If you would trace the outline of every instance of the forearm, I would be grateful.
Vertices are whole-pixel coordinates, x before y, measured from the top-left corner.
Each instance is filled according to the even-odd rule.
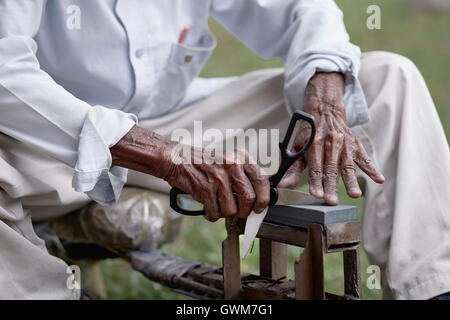
[[[144,129],[138,126],[134,126],[119,142],[110,149],[112,157],[112,164],[145,173],[166,180],[172,169],[172,162],[166,160],[170,159],[171,150],[177,144],[159,135],[152,131]]]
[[[345,79],[343,73],[333,72],[328,73],[320,72],[316,73],[310,81],[306,90],[306,97],[315,97],[322,100],[325,103],[335,103],[338,101],[342,101],[344,93]]]
[[[300,7],[298,18],[300,24],[291,42],[288,55],[286,60],[285,91],[286,102],[287,108],[293,112],[304,107],[308,102],[303,99],[307,96],[305,93],[311,80],[320,73],[339,73],[344,76],[343,91],[343,96],[341,100],[345,102],[346,120],[350,127],[368,121],[368,113],[364,95],[358,80],[361,53],[358,47],[351,44],[349,37],[345,29],[342,13],[333,1],[299,1]]]
[[[304,111],[311,114],[316,117],[316,120],[319,121],[321,116],[328,112],[332,112],[339,116],[345,120],[344,91],[345,81],[344,76],[340,73],[332,72],[330,73],[316,73],[311,79],[306,89],[305,98]]]

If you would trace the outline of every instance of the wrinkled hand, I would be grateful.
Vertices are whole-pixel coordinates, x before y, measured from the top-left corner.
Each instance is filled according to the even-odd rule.
[[[378,183],[384,183],[384,177],[376,168],[366,152],[361,142],[347,126],[345,108],[343,100],[344,88],[344,77],[339,73],[317,73],[310,81],[306,89],[305,100],[303,111],[314,116],[317,126],[317,132],[313,143],[304,158],[299,159],[290,169],[280,183],[280,187],[295,187],[300,180],[302,171],[309,166],[309,181],[310,193],[317,198],[324,198],[329,205],[338,205],[338,181],[340,172],[349,197],[358,198],[362,193],[357,181],[355,163],[374,181]],[[294,141],[293,151],[299,151],[306,143],[310,135],[310,129],[306,126],[301,126]]]
[[[164,179],[172,186],[180,189],[189,194],[196,200],[203,203],[206,213],[205,218],[210,221],[215,221],[222,217],[228,217],[236,215],[242,218],[246,218],[252,210],[260,214],[270,201],[270,184],[267,177],[246,151],[237,150],[224,155],[214,155],[211,150],[206,150],[190,147],[173,142],[151,131],[135,126],[114,146],[110,149],[113,160],[113,164],[143,172]],[[237,194],[237,204],[234,197],[233,191]]]
[[[181,158],[174,161],[173,167],[167,181],[172,186],[180,189],[192,195],[194,199],[204,204],[204,208],[206,212],[205,218],[210,221],[215,221],[222,217],[228,217],[236,215],[242,218],[246,218],[252,210],[260,214],[270,201],[270,184],[268,178],[245,150],[238,150],[222,155],[214,155],[208,150],[192,148],[190,153],[182,152],[177,155]],[[176,149],[172,149],[172,156],[180,150],[182,145],[178,145]],[[233,191],[237,194],[237,204],[234,197]]]

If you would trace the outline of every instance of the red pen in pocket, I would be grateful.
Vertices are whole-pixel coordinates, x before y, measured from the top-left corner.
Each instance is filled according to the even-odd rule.
[[[181,32],[179,38],[178,42],[179,44],[183,44],[189,32],[190,28],[190,26],[188,25],[186,25]]]

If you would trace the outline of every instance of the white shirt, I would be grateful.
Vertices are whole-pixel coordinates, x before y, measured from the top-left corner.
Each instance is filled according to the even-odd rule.
[[[360,49],[350,43],[344,26],[342,13],[333,0],[33,0],[0,0],[0,131],[46,153],[74,168],[73,187],[78,191],[87,193],[92,199],[104,204],[111,204],[117,199],[126,180],[127,169],[112,166],[109,148],[119,141],[139,119],[156,117],[172,112],[208,95],[226,84],[228,80],[208,80],[196,78],[216,45],[216,41],[207,28],[210,14],[249,47],[265,59],[280,57],[286,64],[285,94],[287,106],[292,110],[301,108],[307,83],[316,71],[341,72],[346,76],[345,101],[349,126],[368,121],[367,107],[361,87],[357,79],[360,63]],[[180,34],[185,26],[191,27],[183,43],[179,44]]]

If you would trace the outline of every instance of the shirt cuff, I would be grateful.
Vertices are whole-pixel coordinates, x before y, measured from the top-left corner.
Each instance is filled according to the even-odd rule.
[[[358,79],[359,64],[351,63],[343,63],[335,59],[328,57],[319,55],[318,57],[311,57],[306,62],[300,63],[294,67],[292,71],[287,72],[285,84],[285,98],[288,111],[292,113],[303,108],[306,88],[311,78],[318,72],[339,72],[345,75],[345,84],[344,103],[346,107],[347,123],[349,127],[355,126],[369,121],[369,114],[366,99],[360,83]]]
[[[128,114],[118,110],[110,109],[100,106],[94,106],[89,111],[86,117],[80,136],[78,151],[78,157],[72,182],[72,186],[76,191],[85,193],[93,200],[103,205],[110,205],[116,202],[127,179],[128,170],[124,168],[116,166],[112,166],[112,157],[109,148],[116,144],[133,126],[137,124],[137,117],[132,114]]]

